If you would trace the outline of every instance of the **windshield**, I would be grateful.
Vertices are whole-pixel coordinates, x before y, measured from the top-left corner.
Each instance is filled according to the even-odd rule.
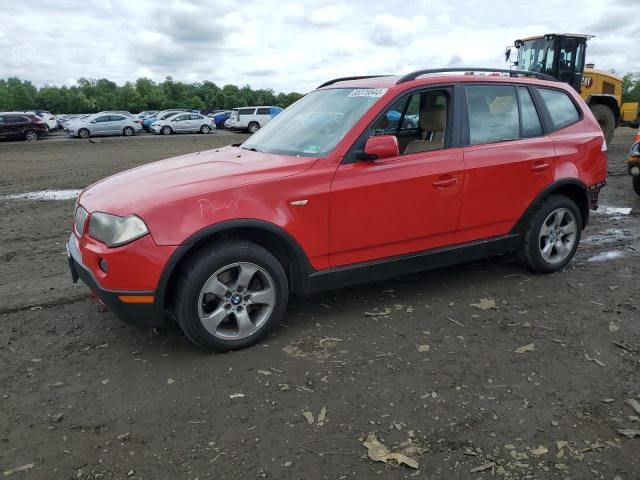
[[[277,154],[319,157],[328,154],[362,116],[388,90],[377,88],[338,88],[313,91],[282,112],[242,144],[242,148]]]
[[[550,75],[554,75],[553,68],[555,43],[553,39],[547,40],[543,38],[531,40],[525,41],[518,51],[518,69],[542,73]]]

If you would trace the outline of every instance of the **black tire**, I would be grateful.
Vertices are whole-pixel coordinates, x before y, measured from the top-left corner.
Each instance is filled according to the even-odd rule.
[[[33,142],[37,140],[38,140],[39,136],[37,132],[35,130],[29,129],[30,130],[26,130],[24,135],[25,141],[29,142]]]
[[[209,134],[212,128],[206,125],[202,125],[200,129],[200,133],[205,134]]]
[[[165,126],[161,128],[160,133],[164,135],[170,135],[172,132],[172,130],[170,126]]]
[[[616,122],[614,114],[610,108],[605,105],[599,104],[592,104],[590,108],[601,128],[608,146],[610,145],[614,136],[616,126]]]
[[[84,128],[83,128],[78,131],[78,136],[81,138],[88,138],[90,137],[90,133],[88,129]]]
[[[191,256],[180,268],[174,299],[174,314],[177,322],[188,339],[202,350],[221,352],[240,349],[253,345],[262,339],[274,325],[280,322],[285,313],[288,299],[288,284],[286,274],[281,264],[270,252],[258,245],[244,240],[228,240],[208,247]],[[212,334],[204,327],[199,315],[201,292],[204,286],[216,272],[239,262],[248,262],[265,270],[268,274],[275,290],[275,301],[270,314],[262,322],[258,329],[248,336],[238,339],[221,338]]]
[[[256,133],[260,128],[260,126],[258,122],[253,121],[248,124],[248,132],[252,134]]]
[[[579,243],[583,225],[583,218],[580,210],[573,200],[563,195],[550,195],[532,216],[529,225],[526,230],[518,256],[520,262],[532,270],[539,273],[551,273],[562,269],[570,262],[574,255]],[[566,250],[566,257],[554,262],[547,261],[543,256],[541,242],[543,241],[541,237],[544,224],[554,212],[565,210],[571,212],[574,218],[576,225],[574,237],[570,248]]]
[[[133,136],[135,132],[133,128],[129,126],[128,126],[123,129],[123,135],[126,136]]]
[[[633,188],[636,194],[640,195],[640,176],[633,176],[632,178],[632,182]]]

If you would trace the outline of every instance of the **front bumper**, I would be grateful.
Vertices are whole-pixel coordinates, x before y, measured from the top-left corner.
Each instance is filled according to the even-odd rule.
[[[82,280],[99,300],[121,320],[130,325],[146,327],[155,327],[163,325],[165,321],[162,307],[156,304],[154,291],[118,291],[101,288],[90,270],[83,263],[73,232],[67,244],[67,252],[69,267],[73,282],[77,283],[78,279]],[[154,299],[153,303],[140,303],[149,301],[150,297]]]

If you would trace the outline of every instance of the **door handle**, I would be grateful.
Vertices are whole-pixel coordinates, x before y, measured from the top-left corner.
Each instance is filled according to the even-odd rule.
[[[449,187],[454,185],[458,183],[458,178],[456,177],[448,177],[440,179],[434,182],[433,181],[433,186],[441,188]]]
[[[539,163],[531,166],[530,169],[535,172],[541,172],[545,170],[549,167],[549,164],[547,163]]]

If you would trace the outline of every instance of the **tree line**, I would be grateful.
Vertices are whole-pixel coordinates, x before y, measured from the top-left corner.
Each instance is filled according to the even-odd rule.
[[[140,78],[133,82],[127,82],[121,86],[107,79],[95,79],[80,78],[73,87],[48,85],[38,88],[30,82],[13,77],[6,79],[0,79],[0,111],[22,111],[38,109],[48,110],[54,113],[91,113],[106,110],[124,110],[135,112],[146,110],[161,110],[171,108],[210,109],[230,109],[235,107],[269,105],[285,108],[299,99],[302,95],[296,92],[276,94],[272,89],[253,89],[249,86],[239,87],[232,85],[219,86],[209,81],[186,83],[173,80],[171,76],[159,83],[147,78]],[[640,72],[633,72],[625,75],[623,79],[623,101],[640,102]]]
[[[210,109],[229,109],[237,107],[269,105],[285,108],[303,96],[297,92],[276,94],[272,89],[253,89],[249,86],[239,87],[232,85],[219,86],[209,81],[186,83],[173,80],[172,76],[159,83],[147,78],[140,78],[135,81],[119,85],[107,79],[95,79],[80,78],[73,87],[46,85],[38,88],[30,82],[14,77],[0,80],[0,111],[23,111],[39,109],[51,111],[53,113],[91,113],[106,110],[124,110],[132,112],[138,112],[146,110],[161,110],[171,108]]]
[[[640,72],[633,72],[626,74],[623,78],[623,102],[640,102]]]

